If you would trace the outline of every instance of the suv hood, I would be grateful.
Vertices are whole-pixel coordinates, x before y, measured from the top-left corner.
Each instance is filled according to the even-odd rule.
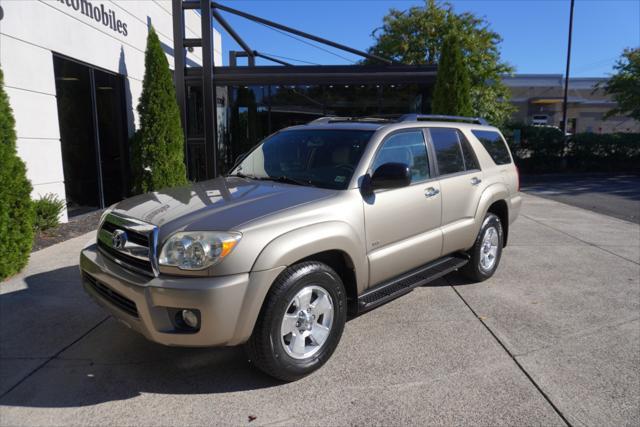
[[[159,226],[163,235],[180,230],[210,230],[223,231],[235,229],[242,224],[283,210],[326,198],[336,194],[337,190],[332,190],[266,181],[260,181],[234,177],[221,177],[211,180],[145,194],[126,199],[115,206],[113,212]]]

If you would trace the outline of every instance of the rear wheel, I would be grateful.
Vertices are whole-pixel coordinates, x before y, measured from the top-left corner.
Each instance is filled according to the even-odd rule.
[[[287,381],[294,381],[307,375],[319,368],[330,358],[340,339],[346,319],[346,299],[342,281],[335,271],[323,263],[315,262],[305,262],[290,267],[281,274],[272,287],[268,294],[253,333],[246,346],[249,358],[259,369],[276,378]]]
[[[468,264],[465,265],[461,271],[467,278],[478,282],[486,280],[494,274],[499,264],[503,246],[503,228],[500,220],[498,216],[492,213],[487,213],[484,220],[473,247],[468,251],[471,258]]]

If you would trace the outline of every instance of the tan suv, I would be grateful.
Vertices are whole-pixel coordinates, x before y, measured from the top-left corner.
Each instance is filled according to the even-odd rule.
[[[328,118],[278,131],[246,154],[226,177],[128,198],[109,209],[101,220],[97,241],[82,250],[80,262],[85,290],[117,318],[152,341],[171,346],[231,346],[245,343],[250,360],[266,373],[284,380],[295,380],[323,366],[338,345],[347,317],[362,313],[459,268],[473,281],[483,281],[495,273],[509,230],[521,207],[517,171],[501,132],[478,119],[408,115],[397,120]]]

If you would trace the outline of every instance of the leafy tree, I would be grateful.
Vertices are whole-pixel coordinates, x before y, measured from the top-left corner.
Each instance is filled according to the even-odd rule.
[[[501,60],[498,45],[502,40],[499,34],[491,30],[487,21],[467,12],[456,14],[450,2],[439,3],[434,0],[426,0],[424,6],[412,7],[404,11],[393,9],[384,17],[382,26],[373,31],[372,35],[375,39],[374,45],[369,49],[370,53],[391,58],[401,63],[410,64],[439,64],[445,38],[451,33],[457,33],[464,55],[464,61],[469,71],[471,80],[470,95],[472,101],[473,115],[485,117],[494,124],[500,125],[510,118],[511,114],[515,109],[508,102],[510,91],[502,82],[502,75],[513,73],[514,68]]]
[[[31,183],[26,177],[26,168],[16,151],[16,142],[15,123],[7,95],[4,90],[2,69],[0,72],[0,231],[0,280],[20,271],[27,263],[32,246],[33,238],[34,209],[30,196],[32,189]]]
[[[471,82],[467,67],[464,61],[463,53],[457,35],[451,34],[445,38],[442,48],[436,83],[433,95],[432,108],[432,114],[439,114],[469,116],[473,115],[473,110],[470,95],[470,88]]]
[[[611,95],[618,105],[606,114],[605,118],[620,114],[630,116],[636,120],[640,120],[640,47],[633,49],[625,49],[620,58],[614,67],[616,72],[604,85],[605,92]]]
[[[168,62],[157,35],[154,29],[150,27],[148,35],[145,56],[145,72],[143,82],[143,88],[138,107],[140,122],[140,128],[132,139],[132,161],[134,181],[134,192],[145,192],[185,184],[187,180],[184,159],[184,138],[181,126],[179,109],[176,100],[175,90]]]

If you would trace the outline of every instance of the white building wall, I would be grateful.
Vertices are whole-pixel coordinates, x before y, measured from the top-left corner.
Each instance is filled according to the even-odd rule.
[[[61,54],[96,67],[126,76],[131,96],[132,111],[128,111],[128,123],[138,123],[136,108],[141,91],[144,72],[144,54],[149,24],[153,25],[162,43],[171,67],[173,67],[173,36],[171,0],[87,0],[94,6],[114,10],[117,19],[127,24],[126,35],[82,13],[80,0],[0,0],[4,15],[0,23],[0,65],[4,73],[5,86],[16,120],[16,129],[18,137],[17,149],[27,166],[28,176],[33,186],[32,197],[36,198],[47,193],[53,193],[64,199],[65,195],[53,63],[53,53]],[[194,11],[185,11],[187,38],[200,38],[200,20]],[[220,34],[214,30],[214,60],[217,65],[222,64]],[[196,49],[186,57],[190,64],[201,65],[201,49]]]

